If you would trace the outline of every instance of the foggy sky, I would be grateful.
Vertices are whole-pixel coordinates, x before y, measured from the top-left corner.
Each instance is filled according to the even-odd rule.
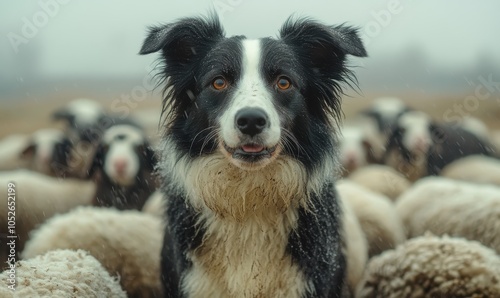
[[[213,8],[220,13],[227,35],[243,34],[249,37],[275,36],[284,20],[293,13],[299,16],[310,16],[329,24],[346,23],[360,27],[370,58],[376,60],[389,59],[413,48],[419,48],[435,67],[472,67],[484,56],[500,63],[500,17],[500,1],[435,1],[429,0],[419,1],[399,0],[361,2],[357,1],[272,1],[268,0],[162,1],[157,0],[129,1],[109,0],[105,1],[91,0],[82,1],[66,0],[67,4],[59,4],[56,12],[48,18],[47,24],[40,28],[34,37],[27,38],[27,44],[21,43],[16,54],[7,37],[13,33],[23,37],[22,30],[26,20],[31,21],[43,11],[40,3],[52,3],[57,0],[37,1],[2,1],[0,12],[0,75],[3,79],[22,76],[30,73],[35,76],[56,78],[69,76],[98,77],[126,77],[146,74],[156,55],[144,56],[137,55],[145,35],[147,26],[170,22],[180,17],[205,14]],[[395,14],[388,12],[390,6],[397,9]]]

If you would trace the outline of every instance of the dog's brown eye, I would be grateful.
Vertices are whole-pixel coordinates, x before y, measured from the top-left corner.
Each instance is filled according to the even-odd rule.
[[[281,90],[286,90],[290,88],[291,87],[291,83],[289,79],[285,77],[280,77],[277,82],[277,87]]]
[[[215,79],[214,79],[212,83],[213,88],[217,90],[222,90],[226,88],[227,88],[227,82],[224,78],[220,77],[219,77]]]

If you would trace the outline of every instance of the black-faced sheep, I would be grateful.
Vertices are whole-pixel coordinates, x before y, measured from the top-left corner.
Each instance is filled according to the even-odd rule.
[[[407,112],[413,110],[405,104],[401,99],[394,97],[381,97],[375,99],[371,107],[362,111],[361,110],[361,115],[370,118],[374,122],[375,126],[378,130],[380,137],[387,138],[390,134],[392,130],[395,123],[400,116]]]
[[[127,298],[126,294],[122,289],[117,279],[112,277],[96,259],[83,250],[74,251],[70,250],[55,250],[31,259],[18,261],[12,271],[10,268],[4,271],[0,275],[0,297],[4,298],[27,297],[98,297]],[[12,282],[14,275],[15,287]]]
[[[459,238],[439,237],[428,236],[412,239],[399,246],[395,250],[387,251],[382,254],[371,259],[368,265],[363,279],[359,286],[356,297],[361,298],[442,297],[500,297],[500,258],[493,250],[489,249],[474,241],[469,241]]]
[[[96,182],[97,186],[94,205],[108,207],[114,206],[118,209],[134,209],[141,210],[149,196],[156,190],[156,182],[153,172],[156,161],[155,154],[149,144],[143,131],[136,126],[128,124],[124,125],[115,125],[107,129],[104,133],[94,158],[93,165],[89,172],[89,176]]]
[[[72,145],[68,137],[62,131],[55,129],[42,129],[35,132],[30,136],[24,135],[13,135],[3,139],[0,144],[0,170],[11,170],[21,168],[25,168],[45,174],[50,176],[65,177]]]
[[[377,147],[381,148],[382,144],[373,139],[374,133],[369,133],[368,129],[361,126],[344,126],[342,130],[342,135],[339,141],[339,157],[343,170],[345,176],[355,170],[368,164],[377,162]]]
[[[422,235],[428,231],[437,235],[447,234],[451,236],[461,237],[471,240],[476,240],[500,253],[500,237],[498,237],[500,228],[500,188],[492,185],[485,185],[469,183],[440,177],[429,177],[419,181],[396,201],[396,207],[403,221],[408,237],[414,237]]]
[[[160,254],[162,243],[164,226],[161,219],[138,211],[119,211],[113,208],[82,207],[65,214],[54,216],[33,233],[22,254],[22,258],[31,258],[55,249],[82,249],[87,251],[100,262],[112,276],[119,276],[121,285],[130,297],[161,297],[160,262]]]
[[[99,132],[101,131],[101,127],[106,120],[106,114],[102,105],[95,101],[89,99],[85,99],[75,99],[62,108],[54,112],[52,116],[54,120],[59,120],[66,121],[68,126],[68,134],[71,136],[72,140],[80,140],[90,142],[99,139]]]
[[[6,202],[7,202],[8,187],[9,182],[15,183],[15,211],[16,223],[15,228],[17,236],[16,245],[16,250],[21,251],[29,237],[29,233],[40,224],[55,214],[64,213],[77,206],[84,205],[90,205],[92,201],[92,197],[95,192],[95,186],[93,182],[76,179],[66,179],[62,181],[57,178],[47,176],[39,173],[21,169],[21,170],[6,172],[0,172],[0,202]],[[7,203],[2,203],[0,206],[0,230],[3,234],[7,228],[7,221],[8,207]],[[3,255],[4,249],[0,253],[0,261],[2,261],[7,257]],[[0,267],[4,266],[3,261]]]
[[[401,219],[398,214],[395,207],[388,198],[373,192],[353,182],[347,180],[343,180],[337,183],[337,190],[343,202],[351,206],[354,213],[357,218],[366,237],[368,245],[368,253],[369,257],[379,254],[384,251],[395,247],[406,239]]]
[[[471,133],[459,127],[445,124],[440,124],[432,120],[430,116],[420,111],[411,111],[404,114],[399,118],[386,147],[387,150],[384,157],[384,163],[391,166],[405,175],[412,181],[424,176],[431,175],[437,175],[443,167],[455,160],[469,155],[480,154],[490,156],[495,154],[492,146]]]
[[[348,175],[347,179],[367,188],[372,191],[383,195],[394,201],[412,185],[401,173],[390,167],[383,165],[369,165],[356,170]]]

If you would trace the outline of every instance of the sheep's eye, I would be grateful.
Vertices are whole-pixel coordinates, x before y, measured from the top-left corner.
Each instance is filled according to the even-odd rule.
[[[278,88],[278,89],[282,90],[286,90],[290,88],[292,85],[289,79],[285,77],[279,77],[276,84]]]
[[[222,77],[216,77],[212,82],[212,87],[217,90],[222,90],[227,88],[228,84],[226,80]]]

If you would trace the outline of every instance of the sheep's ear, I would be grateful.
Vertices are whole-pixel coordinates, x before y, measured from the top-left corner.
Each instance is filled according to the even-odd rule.
[[[196,56],[201,57],[207,52],[211,45],[224,37],[224,32],[216,15],[212,15],[207,18],[185,18],[173,23],[161,26],[150,28],[148,35],[143,43],[140,53],[142,55],[148,54],[162,50],[163,56],[167,64],[175,62],[182,64],[190,63]]]
[[[32,158],[34,155],[36,151],[36,144],[32,142],[30,142],[27,146],[20,154],[21,158],[26,159]]]
[[[280,36],[284,42],[292,46],[299,51],[310,60],[314,67],[322,67],[330,65],[336,61],[343,61],[347,54],[360,57],[366,57],[367,53],[359,36],[356,28],[343,25],[335,26],[327,26],[309,19],[302,19],[294,20],[290,17],[282,27],[280,32]]]

